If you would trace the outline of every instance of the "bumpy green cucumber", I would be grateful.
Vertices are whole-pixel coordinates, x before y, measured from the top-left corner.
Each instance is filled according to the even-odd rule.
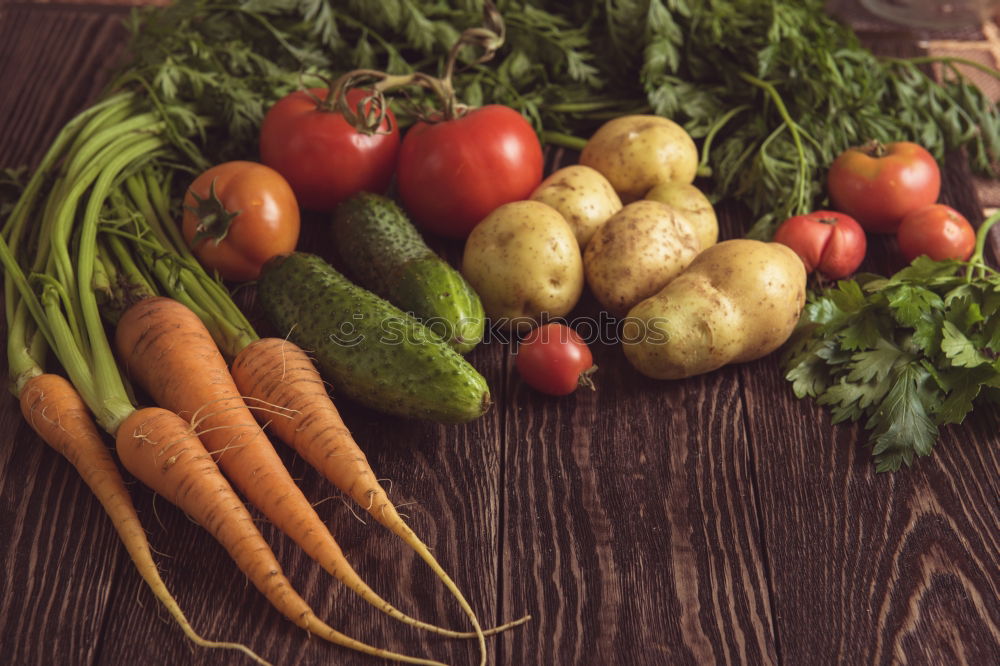
[[[320,372],[332,383],[335,392],[387,413],[448,423],[466,422],[481,416],[490,406],[490,393],[485,379],[459,354],[416,319],[374,294],[354,284],[320,257],[312,254],[296,252],[276,257],[266,264],[257,283],[257,297],[265,315],[278,332],[313,354]]]
[[[420,234],[397,204],[390,198],[377,194],[362,192],[340,203],[334,215],[332,232],[345,272],[357,283],[418,318],[461,353],[467,353],[481,341],[484,332],[485,316],[479,297],[459,272],[427,246]]]

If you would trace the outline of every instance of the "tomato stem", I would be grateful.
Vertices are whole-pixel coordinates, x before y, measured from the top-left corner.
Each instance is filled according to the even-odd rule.
[[[377,70],[365,69],[356,69],[346,73],[334,80],[327,80],[328,90],[325,100],[313,97],[320,111],[340,113],[355,130],[364,135],[387,134],[395,131],[389,112],[389,106],[379,85],[388,81],[395,85],[405,85],[413,79],[415,75],[390,75]],[[360,99],[353,109],[346,96],[350,90],[361,87],[367,83],[371,83],[370,94]]]
[[[207,197],[201,197],[192,190],[191,194],[196,203],[195,207],[184,205],[187,210],[191,211],[199,220],[196,233],[193,239],[195,245],[206,239],[212,240],[218,246],[227,235],[233,219],[242,211],[228,211],[216,191],[216,180],[212,179]]]
[[[432,122],[452,120],[464,114],[469,108],[458,101],[453,84],[458,57],[464,47],[469,45],[481,47],[484,51],[474,63],[478,64],[491,60],[505,40],[505,26],[497,7],[489,0],[483,2],[484,26],[464,30],[449,51],[442,76],[435,77],[419,71],[401,75],[392,75],[378,70],[360,69],[349,71],[333,81],[328,81],[328,93],[325,100],[315,99],[318,108],[325,111],[338,112],[358,131],[365,134],[386,133],[393,131],[392,127],[382,128],[383,122],[391,122],[388,117],[388,104],[383,94],[392,89],[414,85],[428,89],[440,100],[441,108],[439,112],[431,114],[417,113],[421,120]],[[371,94],[360,100],[353,109],[347,100],[347,91],[370,82]]]
[[[505,41],[506,29],[501,15],[491,0],[483,0],[483,27],[465,29],[451,48],[446,61],[444,73],[440,80],[440,88],[444,93],[441,97],[444,107],[442,116],[444,120],[451,120],[465,112],[464,105],[458,104],[452,81],[459,54],[466,45],[482,47],[483,52],[475,62],[477,64],[489,61],[495,56],[496,52]]]
[[[581,373],[578,379],[578,386],[588,388],[591,390],[596,390],[596,386],[592,378],[598,369],[598,367],[595,363]]]
[[[877,139],[872,139],[861,147],[861,151],[870,156],[878,158],[885,157],[888,153],[887,146]]]

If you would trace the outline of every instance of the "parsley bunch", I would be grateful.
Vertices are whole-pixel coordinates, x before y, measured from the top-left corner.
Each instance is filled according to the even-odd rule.
[[[783,362],[797,398],[810,397],[831,408],[833,422],[864,420],[865,429],[870,430],[872,451],[879,471],[892,471],[920,456],[929,455],[938,437],[938,426],[961,423],[978,401],[1000,402],[1000,274],[986,265],[983,255],[988,230],[1000,217],[995,213],[978,230],[976,251],[968,261],[934,261],[922,256],[889,278],[866,273],[811,294],[798,329],[789,343]]]

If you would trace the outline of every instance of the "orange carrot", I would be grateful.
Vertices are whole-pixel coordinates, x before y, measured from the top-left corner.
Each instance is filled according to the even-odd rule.
[[[307,603],[295,592],[270,548],[255,525],[252,517],[234,491],[189,423],[171,411],[158,407],[149,407],[134,411],[120,426],[116,438],[116,448],[123,465],[142,482],[183,510],[216,538],[259,591],[286,617],[302,628],[333,643],[376,656],[409,663],[437,665],[441,662],[411,657],[365,644],[335,630],[317,618]]]
[[[379,482],[366,457],[340,416],[317,369],[305,351],[290,341],[278,338],[262,338],[251,343],[238,354],[230,369],[238,388],[252,407],[261,407],[254,413],[283,441],[294,448],[303,458],[383,525],[409,545],[433,570],[476,625],[475,614],[457,586],[440,565],[423,542],[401,517]],[[531,616],[482,632],[488,636],[526,621]]]
[[[380,597],[365,583],[351,566],[337,543],[290,475],[273,446],[241,398],[219,349],[201,320],[183,304],[164,296],[141,300],[127,310],[117,325],[115,345],[128,372],[152,397],[157,404],[178,414],[190,422],[229,480],[283,532],[291,538],[326,570],[375,607],[410,625],[448,635],[461,635],[409,617]]]
[[[77,470],[105,509],[138,571],[155,596],[165,607],[191,641],[202,647],[236,649],[262,664],[269,664],[243,644],[206,640],[196,633],[159,575],[147,538],[118,468],[83,400],[69,381],[59,375],[44,373],[30,378],[20,390],[19,399],[23,416],[42,439],[67,459]]]

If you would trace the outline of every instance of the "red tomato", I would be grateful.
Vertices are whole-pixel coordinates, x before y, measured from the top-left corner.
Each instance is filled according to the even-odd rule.
[[[897,231],[897,239],[900,250],[907,261],[911,261],[918,256],[925,255],[935,260],[954,259],[967,260],[973,252],[976,244],[976,232],[966,218],[954,209],[944,204],[932,204],[913,211],[904,217]]]
[[[388,108],[377,133],[362,133],[349,123],[340,112],[323,108],[316,100],[326,100],[328,89],[317,88],[309,91],[296,91],[279,100],[266,114],[260,131],[260,149],[262,161],[282,174],[289,182],[303,208],[318,211],[330,211],[345,198],[360,191],[383,193],[388,187],[395,169],[400,143],[400,137],[393,113]],[[369,93],[361,88],[352,88],[345,97],[353,110]]]
[[[933,156],[924,148],[912,142],[900,142],[885,144],[872,142],[864,146],[851,148],[839,155],[830,167],[827,180],[828,191],[835,208],[855,218],[867,232],[890,233],[894,232],[903,216],[914,209],[936,202],[940,192],[941,178],[939,167]]]
[[[516,367],[525,382],[540,392],[556,396],[568,395],[581,386],[595,387],[590,377],[596,370],[590,349],[579,335],[570,327],[557,323],[550,323],[532,330],[519,345],[516,358]]]
[[[502,204],[528,198],[541,181],[543,165],[542,147],[532,127],[518,111],[502,105],[489,105],[469,111],[455,119],[439,122],[418,122],[406,132],[400,151],[397,176],[400,195],[405,209],[417,225],[433,233],[454,238],[464,238],[484,217]]]
[[[210,271],[217,271],[222,278],[233,281],[256,280],[264,263],[273,256],[293,251],[297,244],[300,228],[300,215],[297,202],[290,186],[278,172],[262,164],[246,161],[233,161],[217,165],[200,174],[190,186],[185,196],[182,226],[183,236],[200,262]]]
[[[829,211],[818,211],[792,217],[781,224],[772,239],[793,249],[802,260],[808,273],[816,271],[826,278],[837,279],[846,277],[855,272],[863,260],[867,249],[867,242],[864,230],[852,217],[841,213]]]

